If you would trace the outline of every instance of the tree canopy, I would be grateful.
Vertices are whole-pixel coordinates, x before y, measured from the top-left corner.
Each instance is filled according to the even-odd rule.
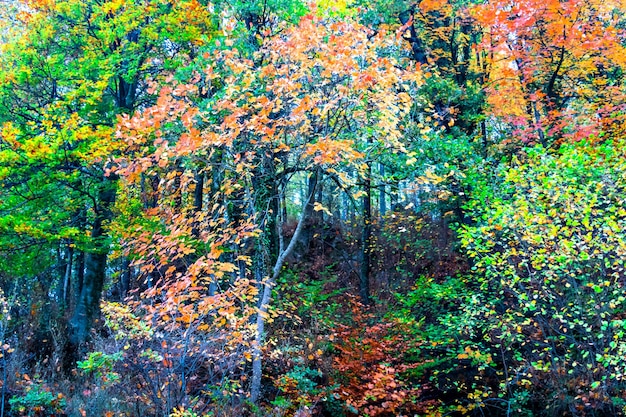
[[[624,208],[626,6],[618,1],[421,1],[177,0],[15,0],[0,11],[0,363],[2,367],[0,416],[266,416],[625,415],[624,263],[626,212]]]

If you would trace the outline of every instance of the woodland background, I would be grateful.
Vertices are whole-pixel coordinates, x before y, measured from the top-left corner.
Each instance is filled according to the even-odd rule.
[[[621,0],[390,0],[301,1],[297,0],[4,0],[0,12],[0,417],[11,416],[491,416],[590,416],[626,414],[626,306],[624,260],[626,256],[625,3]]]

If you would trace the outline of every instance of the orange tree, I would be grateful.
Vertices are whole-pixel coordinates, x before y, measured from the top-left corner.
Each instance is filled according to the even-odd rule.
[[[153,288],[146,293],[153,304],[158,293],[159,305],[171,304],[174,297],[195,292],[197,298],[189,305],[192,322],[206,318],[199,310],[204,294],[216,296],[236,287],[260,294],[258,298],[239,298],[232,308],[256,309],[254,334],[241,358],[252,360],[251,400],[256,401],[260,393],[262,348],[266,320],[271,320],[270,299],[272,288],[287,258],[297,243],[305,224],[314,210],[324,209],[315,199],[317,184],[326,179],[348,188],[350,180],[341,167],[350,166],[359,173],[372,144],[385,144],[402,151],[400,140],[401,122],[409,107],[409,96],[403,91],[415,82],[416,74],[385,53],[394,48],[395,37],[382,33],[376,35],[356,23],[324,20],[308,15],[296,26],[266,40],[260,50],[249,59],[231,47],[232,43],[227,37],[215,48],[205,53],[206,65],[196,77],[209,81],[196,86],[172,81],[172,86],[162,90],[156,105],[119,122],[118,134],[134,158],[117,160],[116,173],[124,177],[123,196],[117,204],[121,212],[129,211],[130,216],[120,216],[115,227],[124,242],[124,249],[152,282]],[[309,175],[309,188],[294,235],[288,240],[283,231],[288,185],[299,175]],[[158,205],[146,206],[148,178],[160,179],[149,192],[158,196]],[[221,84],[218,94],[205,94],[206,100],[197,105],[194,101],[203,88]],[[198,173],[212,180],[211,188],[202,193]],[[243,330],[226,329],[226,337],[234,337]],[[237,324],[246,327],[246,319]]]
[[[514,2],[497,0],[473,7],[472,14],[484,29],[483,41],[479,50],[483,51],[491,70],[491,78],[486,85],[494,115],[502,117],[514,128],[525,143],[540,143],[546,146],[559,142],[580,139],[603,130],[605,124],[613,124],[624,94],[621,88],[624,64],[623,23],[620,18],[621,2],[557,1],[532,1]]]

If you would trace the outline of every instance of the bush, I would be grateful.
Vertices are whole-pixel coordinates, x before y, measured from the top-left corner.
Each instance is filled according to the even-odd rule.
[[[490,201],[477,216],[475,225],[460,230],[463,245],[474,260],[475,279],[480,286],[479,296],[496,295],[494,304],[479,303],[465,306],[481,321],[485,330],[481,336],[497,351],[502,372],[499,398],[507,405],[523,406],[539,415],[582,414],[587,412],[619,414],[625,397],[626,353],[626,298],[624,294],[624,261],[626,257],[626,167],[625,143],[607,143],[595,146],[580,143],[561,147],[559,154],[550,154],[542,148],[529,149],[525,161],[519,161],[506,173],[502,195],[481,194]]]
[[[37,416],[35,417],[51,416],[62,412],[66,405],[66,401],[62,394],[53,395],[47,388],[40,384],[32,384],[26,391],[24,395],[12,397],[9,401],[13,411],[17,411],[20,416]]]
[[[77,367],[82,370],[86,374],[92,374],[103,381],[106,384],[111,384],[119,380],[119,375],[113,371],[114,364],[122,359],[122,353],[118,352],[114,354],[106,354],[102,352],[91,352],[89,355],[87,360],[77,362]]]

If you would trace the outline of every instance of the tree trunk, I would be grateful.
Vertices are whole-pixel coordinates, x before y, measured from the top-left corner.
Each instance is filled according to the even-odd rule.
[[[362,213],[363,223],[362,236],[361,257],[360,280],[359,284],[361,300],[367,306],[370,302],[370,291],[369,287],[370,283],[370,268],[371,222],[372,218],[371,201],[371,183],[372,165],[370,161],[367,164],[366,176],[364,179],[364,195],[362,201]]]
[[[55,269],[57,273],[52,277],[52,282],[58,281],[55,287],[56,296],[56,300],[59,308],[62,312],[65,308],[64,297],[64,282],[67,270],[67,252],[64,247],[64,243],[60,242],[56,250],[56,265]]]
[[[397,211],[399,207],[400,188],[400,184],[398,180],[394,179],[390,186],[390,202],[391,210],[393,211]]]
[[[387,209],[386,200],[386,195],[385,172],[385,166],[381,163],[379,166],[379,172],[381,180],[380,190],[379,205],[379,214],[382,219],[386,214]]]
[[[85,253],[83,250],[79,250],[77,254],[76,265],[76,280],[74,296],[74,305],[76,305],[78,301],[78,298],[82,290],[84,282],[85,262]],[[86,233],[86,222],[87,222],[85,209],[79,211],[78,215],[78,219],[79,229],[82,233]]]
[[[99,199],[98,204],[95,208],[95,218],[91,233],[91,237],[96,247],[85,256],[85,271],[83,284],[73,316],[70,322],[71,331],[70,340],[75,347],[89,340],[89,333],[95,319],[99,313],[99,305],[106,275],[107,258],[109,250],[109,245],[106,233],[103,227],[103,223],[111,218],[111,207],[115,200],[116,192],[116,181],[111,179],[105,179],[98,195]]]
[[[311,174],[308,180],[307,192],[302,200],[307,202],[303,207],[303,209],[306,213],[306,222],[303,226],[303,231],[299,234],[294,251],[294,257],[297,259],[306,256],[309,250],[311,242],[313,238],[315,225],[323,223],[323,219],[321,216],[322,211],[314,212],[314,205],[315,201],[320,201],[315,199],[315,194],[318,194],[317,199],[321,198],[318,191],[321,187],[321,174],[316,171]]]
[[[84,283],[85,267],[85,251],[79,251],[77,259],[76,274],[76,291],[75,293],[78,297],[82,291]],[[76,302],[79,301],[77,297]]]
[[[541,123],[541,115],[538,108],[536,101],[531,101],[531,109],[534,121],[536,126],[536,130],[541,144],[545,147],[547,146],[547,142],[546,137],[544,133],[542,124]]]
[[[62,300],[64,308],[69,307],[70,300],[71,278],[73,267],[74,250],[72,246],[68,245],[66,253],[66,265],[63,283],[63,287]]]
[[[94,320],[99,312],[99,302],[105,278],[107,253],[87,253],[85,261],[85,280],[71,323],[72,331],[71,338],[72,344],[79,345],[88,340],[90,330]],[[92,237],[97,237],[92,234]]]
[[[131,264],[129,258],[125,257],[122,263],[122,271],[120,281],[120,299],[123,301],[128,295],[130,289],[131,277],[132,277]]]
[[[267,315],[270,302],[272,289],[286,260],[293,251],[304,229],[304,225],[309,219],[313,211],[312,209],[316,188],[316,184],[309,183],[309,194],[307,199],[304,204],[298,224],[294,233],[286,249],[280,253],[272,270],[271,276],[266,279],[263,284],[263,289],[256,319],[256,331],[255,340],[253,346],[253,361],[252,368],[253,372],[250,391],[250,400],[255,404],[258,400],[261,386],[262,370],[262,346],[264,339],[264,331],[265,319]],[[316,171],[311,178],[318,179],[318,172]]]

